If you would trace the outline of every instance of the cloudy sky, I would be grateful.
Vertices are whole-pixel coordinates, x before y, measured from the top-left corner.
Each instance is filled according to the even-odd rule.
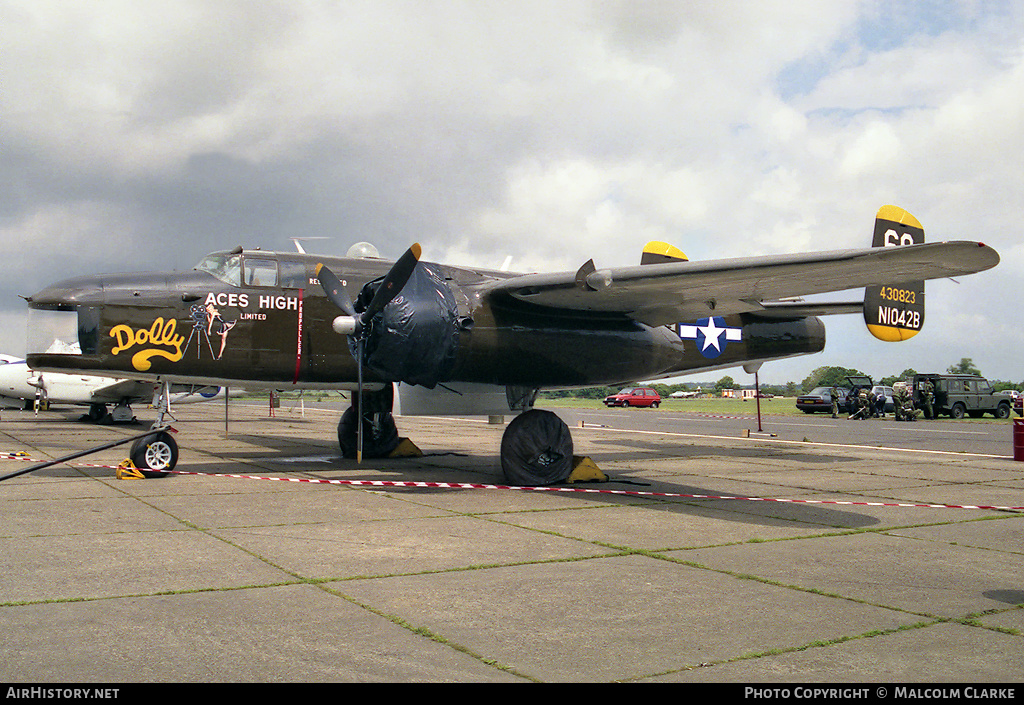
[[[700,1],[424,0],[0,0],[0,352],[25,353],[25,296],[55,280],[90,273],[190,268],[208,251],[241,245],[291,250],[291,237],[329,237],[306,244],[308,250],[341,255],[355,241],[370,240],[389,258],[418,240],[428,260],[497,268],[511,255],[513,271],[573,270],[592,256],[599,268],[636,263],[647,240],[668,240],[696,259],[868,246],[876,209],[890,202],[920,218],[929,240],[977,239],[997,247],[1003,262],[989,273],[929,283],[926,328],[907,344],[885,344],[870,337],[857,317],[832,317],[825,353],[764,366],[761,382],[799,381],[818,365],[843,365],[881,377],[906,369],[941,370],[967,356],[990,378],[1024,381],[1019,310],[1024,282],[1021,215],[1024,209],[1024,9],[1020,2]]]

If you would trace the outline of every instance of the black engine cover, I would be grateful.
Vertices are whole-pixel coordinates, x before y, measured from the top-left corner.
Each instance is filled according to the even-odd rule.
[[[455,363],[459,336],[459,319],[456,299],[441,272],[430,265],[419,262],[399,295],[384,307],[380,314],[372,319],[365,340],[365,363],[368,369],[387,380],[421,385],[430,388],[447,379]]]

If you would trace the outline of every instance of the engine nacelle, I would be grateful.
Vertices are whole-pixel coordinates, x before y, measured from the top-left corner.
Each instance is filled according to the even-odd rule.
[[[388,303],[379,314],[372,319],[365,334],[365,365],[383,379],[432,388],[447,379],[455,363],[459,339],[460,323],[456,299],[440,271],[431,265],[420,262],[398,296]],[[360,299],[371,292],[376,282],[370,282],[361,293]],[[352,352],[357,354],[353,343]]]

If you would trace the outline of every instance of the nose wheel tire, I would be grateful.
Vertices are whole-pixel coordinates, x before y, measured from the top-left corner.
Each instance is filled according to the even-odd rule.
[[[130,459],[137,469],[147,478],[159,478],[166,477],[175,466],[178,458],[178,446],[173,437],[165,431],[161,431],[136,440],[132,445],[130,451]]]

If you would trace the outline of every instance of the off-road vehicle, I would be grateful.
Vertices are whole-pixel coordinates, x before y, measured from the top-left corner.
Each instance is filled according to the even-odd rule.
[[[1012,411],[1012,400],[1008,395],[994,394],[992,386],[985,378],[976,375],[927,373],[914,375],[913,384],[913,399],[916,408],[923,409],[924,389],[926,381],[930,381],[934,388],[933,411],[935,415],[946,414],[955,419],[963,418],[965,414],[975,418],[979,417],[986,413],[991,413],[998,419],[1008,419]]]

